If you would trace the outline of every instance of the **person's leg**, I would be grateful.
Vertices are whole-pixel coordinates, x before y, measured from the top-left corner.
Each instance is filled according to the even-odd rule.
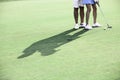
[[[86,26],[86,23],[84,23],[84,6],[80,6],[80,27],[83,28]]]
[[[79,3],[80,15],[80,27],[85,27],[86,25],[84,22],[84,7],[83,0],[79,0],[80,2]]]
[[[89,19],[91,10],[91,5],[90,4],[86,4],[87,9],[86,14],[86,25],[90,24],[89,23]]]
[[[92,5],[93,11],[93,23],[95,24],[96,23],[97,15],[97,11],[96,4],[94,4]]]
[[[76,24],[78,24],[78,8],[74,8],[74,19]]]
[[[102,26],[98,23],[97,22],[97,8],[96,4],[94,4],[92,5],[93,11],[93,27],[97,27]]]
[[[80,25],[79,27],[78,20],[78,8],[74,8],[74,16],[75,24],[74,29],[79,29]]]
[[[84,22],[84,7],[80,7],[80,24],[83,24]]]
[[[89,30],[93,28],[89,25],[89,21],[91,9],[91,5],[90,4],[86,4],[87,9],[86,14],[86,24],[85,29],[88,29]]]
[[[73,4],[74,10],[73,12],[75,24],[74,28],[77,29],[79,29],[78,18],[78,14],[79,4],[79,0],[73,0]]]

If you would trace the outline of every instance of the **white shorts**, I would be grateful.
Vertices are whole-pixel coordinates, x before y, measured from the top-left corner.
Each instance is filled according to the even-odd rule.
[[[82,5],[82,0],[73,0],[73,7],[75,8],[84,7],[83,3]]]

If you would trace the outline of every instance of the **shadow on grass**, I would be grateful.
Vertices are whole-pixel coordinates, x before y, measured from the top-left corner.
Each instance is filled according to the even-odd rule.
[[[79,34],[80,35],[88,31],[89,30],[86,30],[84,29],[72,35],[69,34],[74,31],[76,30],[73,29],[68,30],[66,31],[51,37],[38,41],[32,44],[24,50],[22,55],[18,57],[18,59],[21,58],[27,57],[33,54],[37,51],[41,53],[42,56],[47,56],[53,54],[59,50],[57,50],[55,49],[59,47],[60,47],[60,46],[65,44],[69,42],[78,38],[79,38]]]
[[[120,78],[116,78],[118,79],[114,79],[116,80],[120,80]]]

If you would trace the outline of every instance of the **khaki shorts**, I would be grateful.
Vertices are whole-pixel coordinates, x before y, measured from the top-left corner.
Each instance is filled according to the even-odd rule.
[[[82,5],[82,0],[73,0],[73,7],[75,8],[84,7],[83,3]]]

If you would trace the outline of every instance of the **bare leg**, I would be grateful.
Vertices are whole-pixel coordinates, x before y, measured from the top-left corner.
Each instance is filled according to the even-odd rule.
[[[80,7],[80,21],[81,19],[80,23],[81,25],[84,21],[84,7]]]
[[[93,23],[96,23],[97,15],[97,11],[96,4],[94,4],[92,5],[93,11]]]
[[[78,22],[78,8],[74,8],[74,18],[76,25]]]
[[[90,4],[86,4],[87,9],[86,16],[86,25],[90,24],[89,23],[89,19],[91,10],[91,5]]]

